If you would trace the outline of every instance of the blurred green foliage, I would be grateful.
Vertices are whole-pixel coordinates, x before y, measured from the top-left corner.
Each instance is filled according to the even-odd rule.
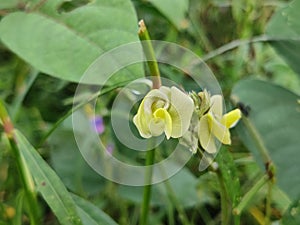
[[[266,214],[274,224],[300,224],[299,215],[299,155],[300,88],[299,69],[300,3],[296,0],[292,2],[281,0],[270,1],[250,0],[170,0],[166,1],[146,0],[75,0],[71,1],[57,0],[0,0],[0,97],[4,102],[14,125],[19,130],[16,138],[39,193],[40,224],[50,225],[63,224],[82,224],[138,224],[142,197],[142,188],[124,186],[105,179],[92,170],[79,153],[73,135],[69,113],[72,108],[73,96],[82,74],[99,55],[122,44],[137,41],[138,20],[144,18],[152,39],[173,42],[193,51],[206,62],[217,78],[222,88],[227,107],[235,107],[238,102],[248,109],[247,121],[257,132],[276,168],[276,181],[271,192],[265,184],[244,207],[241,215],[234,215],[233,211],[256,183],[258,178],[269,172],[263,168],[266,163],[257,150],[257,146],[246,124],[242,121],[232,134],[233,145],[221,148],[213,166],[203,172],[198,171],[199,157],[192,157],[183,170],[167,181],[153,186],[149,224],[185,224],[182,218],[187,217],[190,224],[226,224],[224,218],[228,219],[227,224],[258,225],[271,224],[265,221]],[[16,162],[1,123],[0,162],[0,224],[30,224],[28,204]],[[97,102],[96,114],[103,117],[105,130],[101,137],[112,146],[114,157],[141,165],[145,160],[145,153],[133,152],[118,141],[111,128],[110,111],[114,99],[123,83],[143,76],[143,66],[138,64],[114,77],[109,85],[114,88]],[[195,85],[187,74],[166,65],[160,65],[161,75],[179,83],[187,90],[193,90]],[[163,143],[160,157],[166,157],[171,153],[176,140]],[[46,179],[52,185],[43,190],[38,179]],[[104,85],[103,80],[92,80],[88,83]],[[222,204],[225,200],[228,208],[224,215]],[[53,193],[58,193],[52,200]],[[81,102],[81,98],[73,101]]]

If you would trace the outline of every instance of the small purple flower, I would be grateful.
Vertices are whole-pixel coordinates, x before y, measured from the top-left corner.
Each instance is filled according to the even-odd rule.
[[[106,148],[107,153],[110,155],[112,155],[114,149],[114,145],[112,144],[108,144]]]
[[[98,134],[102,134],[104,132],[105,128],[104,122],[102,117],[100,116],[96,116],[90,120],[92,127]]]

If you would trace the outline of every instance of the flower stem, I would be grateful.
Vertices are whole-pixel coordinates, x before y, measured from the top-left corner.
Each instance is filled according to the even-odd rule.
[[[256,193],[264,186],[269,179],[268,175],[266,173],[265,175],[261,177],[257,183],[245,194],[240,202],[237,207],[233,210],[233,214],[236,215],[240,215],[243,210],[253,198]]]
[[[209,165],[209,169],[214,172],[217,176],[218,181],[220,186],[220,191],[219,189],[221,201],[221,223],[222,225],[226,225],[229,224],[230,220],[231,210],[231,205],[229,204],[230,200],[227,189],[225,185],[225,181],[221,171],[217,163],[212,164],[212,163],[207,162]],[[197,151],[201,159],[205,159],[208,160],[201,150]]]
[[[148,215],[150,203],[151,195],[151,190],[152,184],[151,186],[152,174],[152,169],[151,165],[154,163],[155,155],[155,149],[153,149],[146,152],[146,166],[148,166],[146,170],[145,179],[145,184],[143,194],[143,201],[142,205],[140,221],[140,225],[147,225]]]
[[[28,202],[28,212],[31,224],[32,225],[36,225],[40,224],[39,221],[39,209],[33,182],[32,178],[24,160],[21,155],[20,152],[17,142],[14,136],[14,127],[6,110],[4,106],[4,104],[1,99],[0,102],[0,121],[1,121],[4,128],[4,131],[7,137],[13,154],[16,160],[17,167],[20,175],[21,181],[23,184],[25,190],[26,198]]]
[[[265,165],[269,162],[271,162],[271,158],[270,157],[267,149],[264,144],[263,140],[261,139],[259,134],[258,132],[249,119],[244,116],[242,118],[243,123],[246,127],[250,134],[252,138],[255,143],[256,146],[260,153],[265,164]]]
[[[99,97],[112,91],[115,89],[122,87],[126,84],[127,84],[127,82],[123,82],[115,86],[104,88],[100,91],[97,92],[93,94],[88,98],[84,101],[74,106],[54,124],[46,133],[42,138],[39,144],[38,143],[38,147],[40,147],[44,144],[47,139],[62,123],[63,122],[76,111],[81,108],[85,105]]]
[[[139,29],[138,34],[140,39],[150,72],[153,82],[153,89],[157,89],[161,86],[161,82],[160,73],[154,51],[148,31],[145,24],[143,20],[142,19],[139,23]],[[148,166],[145,176],[145,184],[143,194],[143,201],[142,205],[140,221],[140,225],[146,225],[147,223],[151,197],[151,192],[152,184],[151,186],[152,174],[152,168],[150,165],[154,164],[155,154],[155,149],[146,152],[146,166]]]
[[[186,214],[183,207],[181,205],[177,198],[175,193],[171,186],[170,182],[167,180],[165,180],[164,183],[165,187],[169,197],[171,200],[172,204],[174,204],[176,209],[178,212],[179,218],[183,225],[190,225],[190,223]]]
[[[218,169],[216,172],[220,186],[220,190],[221,204],[221,223],[222,225],[226,225],[229,224],[230,213],[229,210],[230,209],[229,204],[228,206],[229,200],[228,193],[227,193],[223,178],[220,170]]]
[[[168,179],[165,179],[163,183],[165,187],[166,191],[167,195],[168,193],[168,198],[170,199],[170,203],[172,203],[175,207],[178,213],[178,216],[182,224],[183,225],[189,225],[191,224],[189,221],[183,206],[182,206],[178,200],[170,182]],[[167,177],[167,174],[164,167],[162,166],[160,166],[160,172],[163,177]],[[156,154],[159,161],[162,161],[163,159],[162,155],[159,153],[162,151],[157,151],[157,154]]]
[[[259,133],[255,127],[251,122],[249,118],[242,116],[242,121],[244,125],[247,129],[250,135],[253,140],[255,145],[261,156],[265,166],[265,170],[266,174],[265,175],[251,190],[255,189],[255,187],[259,188],[255,191],[258,191],[260,187],[259,185],[263,186],[268,180],[268,186],[266,200],[265,225],[270,225],[271,207],[272,195],[272,191],[273,185],[275,181],[275,177],[276,169],[274,164],[269,154],[269,152],[264,143]],[[240,208],[242,209],[244,204],[246,204],[253,196],[252,196],[248,194],[253,192],[248,192],[244,197],[239,205],[240,207],[241,208],[237,207],[235,212],[239,215],[241,211],[240,212]],[[237,102],[234,98],[232,99],[233,103]],[[243,201],[246,202],[246,203],[243,203]],[[247,197],[249,197],[248,201]]]
[[[144,52],[153,82],[153,89],[157,89],[161,86],[161,82],[160,73],[157,61],[155,55],[155,54],[147,28],[143,20],[142,19],[139,23],[139,29],[138,33]]]
[[[14,100],[12,105],[12,109],[10,114],[13,121],[15,121],[20,108],[23,101],[32,85],[36,79],[39,73],[40,72],[35,69],[27,68],[29,66],[25,65],[22,65],[22,69],[16,83],[15,95]],[[25,69],[23,68],[24,66],[25,68]]]
[[[271,223],[271,210],[272,194],[273,183],[274,182],[270,181],[268,183],[268,192],[266,198],[266,204],[265,221],[265,225],[270,225]]]
[[[259,36],[253,37],[249,39],[240,39],[232,41],[220,47],[219,48],[209,52],[208,54],[203,56],[202,59],[203,61],[207,61],[226,52],[234,49],[240,46],[253,43],[262,42],[266,42],[278,40],[278,38],[270,37],[266,35],[263,35]]]

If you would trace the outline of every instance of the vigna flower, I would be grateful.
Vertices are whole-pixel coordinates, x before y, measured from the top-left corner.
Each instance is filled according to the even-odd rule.
[[[188,147],[194,153],[196,153],[199,143],[204,150],[209,153],[212,154],[217,152],[216,139],[225,144],[231,144],[230,132],[229,129],[235,126],[241,117],[241,111],[238,109],[233,110],[223,116],[223,99],[221,95],[214,95],[212,96],[205,90],[197,94],[194,92],[189,96],[175,87],[167,87],[163,86],[158,89],[153,89],[145,96],[140,105],[137,114],[134,116],[133,121],[141,136],[145,138],[149,138],[153,136],[159,136],[164,132],[168,140],[170,137],[177,138],[181,138],[180,143]]]
[[[162,86],[158,89],[153,89],[145,96],[140,105],[137,114],[134,116],[133,121],[139,132],[141,136],[145,138],[149,138],[153,136],[159,136],[164,132],[168,140],[170,137],[175,138],[181,137],[188,129],[190,124],[190,122],[194,109],[194,103],[190,96],[189,96],[174,86],[170,88],[168,87]]]
[[[205,91],[198,94],[200,101],[200,106],[198,109],[198,114],[200,119],[198,127],[198,137],[201,145],[203,149],[209,153],[215,153],[217,150],[215,142],[215,138],[219,140],[221,143],[230,145],[231,141],[229,128],[231,128],[235,126],[241,117],[241,111],[238,109],[233,110],[228,113],[224,115],[222,114],[223,104],[222,105],[223,100],[221,95],[215,95],[210,97],[207,91]]]

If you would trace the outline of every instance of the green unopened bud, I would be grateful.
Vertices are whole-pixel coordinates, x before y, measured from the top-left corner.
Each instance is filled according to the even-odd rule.
[[[199,116],[199,117],[205,114],[206,113],[207,113],[210,108],[210,95],[209,93],[205,88],[204,91],[198,93],[198,95],[200,99],[199,114],[198,112]]]

